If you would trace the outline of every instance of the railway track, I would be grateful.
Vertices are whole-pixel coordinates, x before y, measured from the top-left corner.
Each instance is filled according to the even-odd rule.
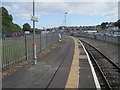
[[[105,55],[100,51],[88,43],[84,41],[79,39],[83,44],[88,52],[89,54],[93,65],[99,81],[101,88],[107,90],[105,89],[112,90],[120,90],[120,67],[117,65]]]

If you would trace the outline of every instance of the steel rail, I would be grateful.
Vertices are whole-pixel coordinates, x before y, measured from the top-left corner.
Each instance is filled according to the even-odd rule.
[[[99,50],[87,42],[83,40],[80,41],[84,42],[93,48],[101,54],[111,63],[120,71],[120,67],[115,63],[106,55],[104,54]],[[80,39],[79,38],[79,40],[80,40]]]
[[[105,73],[104,75],[104,70],[103,72],[100,66],[94,56],[94,54],[93,56],[90,50],[88,50],[87,46],[86,49],[95,63],[101,74],[104,79],[105,83],[107,84],[107,88],[109,88],[111,90],[112,88],[112,86],[110,84],[108,78],[107,80]],[[116,64],[110,59],[99,50],[97,49],[93,46],[85,41],[78,39],[85,44],[89,45],[88,46],[88,47],[92,47],[94,51],[95,50],[96,51],[106,59],[111,65],[112,66],[114,66],[116,70],[117,69],[119,74],[120,70],[120,67]]]

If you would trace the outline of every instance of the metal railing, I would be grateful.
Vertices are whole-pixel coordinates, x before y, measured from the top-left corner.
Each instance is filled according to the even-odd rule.
[[[17,37],[13,37],[5,38],[2,40],[2,64],[1,68],[3,69],[9,66],[10,66],[15,63],[25,58],[28,59],[28,55],[29,56],[33,54],[33,46],[32,48],[33,38],[32,40],[33,35],[32,34],[30,35],[26,35]],[[59,36],[58,33],[49,33],[47,34],[36,34],[35,37],[35,41],[37,45],[37,49],[36,47],[37,52],[38,52],[51,45],[59,40]]]

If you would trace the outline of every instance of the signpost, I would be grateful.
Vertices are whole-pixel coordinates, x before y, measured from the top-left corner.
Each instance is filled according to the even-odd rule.
[[[38,22],[38,17],[36,16],[31,16],[31,21]]]
[[[25,31],[25,34],[30,34],[30,31]]]
[[[34,65],[37,64],[37,58],[36,55],[37,57],[36,53],[36,49],[35,36],[35,22],[38,22],[37,17],[35,15],[35,5],[34,0],[33,1],[33,16],[31,17],[31,21],[33,21],[33,63]]]

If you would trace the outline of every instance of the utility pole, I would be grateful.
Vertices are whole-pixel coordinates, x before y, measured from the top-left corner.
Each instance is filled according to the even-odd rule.
[[[33,21],[33,63],[34,65],[37,64],[36,49],[35,36],[35,21]],[[34,0],[33,1],[33,18],[35,15],[35,4]]]

